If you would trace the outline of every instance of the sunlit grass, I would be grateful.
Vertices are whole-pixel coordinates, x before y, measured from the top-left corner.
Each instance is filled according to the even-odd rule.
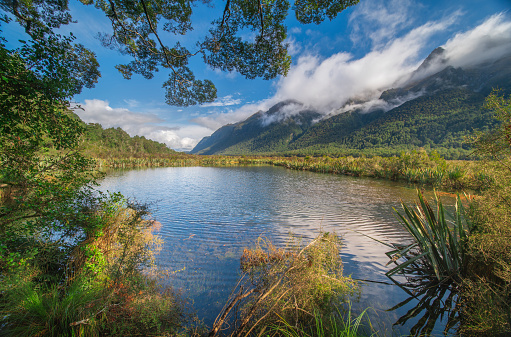
[[[314,312],[314,320],[312,325],[308,326],[298,326],[292,325],[281,316],[277,324],[269,325],[267,328],[268,332],[264,335],[269,336],[302,337],[351,337],[368,336],[360,331],[363,326],[363,323],[367,315],[367,308],[356,317],[352,312],[350,303],[347,312],[344,316],[337,307],[336,314],[326,317],[317,311]],[[370,321],[367,318],[366,322],[369,327],[371,327]],[[373,333],[371,336],[377,335]]]

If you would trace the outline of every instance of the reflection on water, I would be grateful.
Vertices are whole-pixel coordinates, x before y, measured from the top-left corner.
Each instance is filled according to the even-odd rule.
[[[230,168],[186,167],[182,168],[163,168],[115,172],[107,176],[101,183],[101,189],[121,192],[126,196],[152,204],[154,218],[162,223],[160,234],[165,241],[163,249],[158,258],[158,265],[171,271],[181,270],[173,274],[169,282],[193,300],[196,311],[210,325],[222,307],[239,274],[239,261],[243,248],[252,246],[261,234],[268,237],[278,244],[284,244],[291,234],[310,240],[321,231],[334,231],[343,236],[342,258],[345,272],[353,277],[383,283],[363,282],[360,301],[354,304],[355,309],[371,308],[372,324],[387,335],[408,333],[415,322],[405,322],[404,327],[391,326],[419,302],[415,299],[389,313],[385,310],[407,299],[407,294],[395,285],[390,285],[386,275],[388,259],[385,254],[387,247],[359,233],[387,242],[409,243],[410,238],[394,217],[392,207],[399,207],[400,200],[411,201],[416,195],[414,189],[382,181],[287,170],[273,167],[248,167]],[[444,331],[440,325],[432,330]]]

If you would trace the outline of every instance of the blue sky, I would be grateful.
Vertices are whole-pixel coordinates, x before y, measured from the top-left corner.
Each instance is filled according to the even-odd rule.
[[[427,55],[438,46],[445,46],[453,66],[463,66],[482,59],[490,59],[511,51],[511,0],[361,0],[359,4],[344,11],[334,21],[327,21],[320,25],[300,25],[294,19],[293,12],[288,17],[288,37],[293,64],[287,78],[280,77],[271,81],[247,80],[237,73],[223,73],[204,66],[199,56],[190,63],[197,77],[211,79],[218,88],[218,100],[210,104],[185,108],[166,105],[162,85],[169,74],[160,71],[151,81],[135,75],[131,80],[124,80],[113,66],[130,60],[115,51],[104,48],[95,37],[96,33],[111,31],[109,21],[99,12],[76,1],[70,0],[73,16],[78,22],[65,29],[72,31],[85,46],[96,52],[102,76],[94,89],[85,89],[73,99],[85,109],[76,111],[84,121],[101,123],[105,127],[121,127],[132,135],[141,135],[162,142],[177,150],[191,150],[202,137],[207,136],[223,125],[243,120],[259,110],[264,110],[283,99],[294,98],[326,114],[339,111],[351,97],[377,103],[377,99],[382,91],[398,85],[400,80],[416,68]],[[194,31],[186,36],[182,43],[192,46],[196,40],[206,33],[209,22],[218,17],[218,10],[199,7],[193,17]],[[2,26],[4,36],[10,41],[25,37],[15,22]]]

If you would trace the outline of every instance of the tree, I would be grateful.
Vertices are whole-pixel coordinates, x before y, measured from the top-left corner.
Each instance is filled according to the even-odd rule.
[[[87,69],[83,58],[92,55],[70,44],[68,40],[50,34],[46,38],[33,41],[14,51],[7,50],[0,42],[0,280],[0,315],[2,319],[1,335],[22,336],[124,335],[123,331],[138,335],[172,334],[177,324],[174,317],[179,317],[179,307],[172,296],[165,295],[147,275],[142,274],[142,267],[151,262],[153,241],[149,234],[150,221],[144,221],[148,208],[130,203],[119,194],[103,194],[94,190],[94,163],[75,150],[85,126],[68,108],[68,98],[96,78],[94,69]],[[135,315],[129,304],[135,293],[145,303]]]
[[[163,0],[80,0],[83,4],[93,6],[101,10],[111,21],[113,31],[111,35],[105,34],[99,35],[103,44],[133,57],[131,62],[116,67],[128,80],[134,74],[139,74],[149,79],[160,69],[169,70],[169,78],[163,85],[166,90],[166,102],[171,105],[185,106],[210,102],[216,98],[216,88],[210,80],[198,80],[188,66],[191,56],[201,56],[204,62],[210,67],[224,71],[236,71],[250,79],[258,77],[270,80],[278,75],[286,75],[291,61],[287,49],[285,20],[289,12],[290,4],[288,0],[226,0],[220,17],[212,21],[209,31],[196,45],[193,51],[184,47],[182,42],[186,39],[186,33],[192,30],[191,18],[194,7],[199,4],[213,6],[213,0],[179,0],[175,1]],[[69,0],[33,0],[29,1],[7,0],[0,3],[0,9],[6,13],[3,20],[7,22],[11,19],[7,14],[14,16],[17,22],[22,25],[33,40],[42,43],[56,37],[52,30],[73,21],[68,6]],[[348,7],[356,4],[360,0],[298,0],[292,5],[297,21],[306,24],[312,23],[319,24],[327,18],[331,20]],[[92,60],[92,53],[77,45],[75,55],[86,55],[88,60]],[[86,79],[97,79],[97,68],[92,74],[87,74]],[[256,35],[249,41],[243,37],[246,32]],[[172,40],[173,46],[166,45],[163,40]]]

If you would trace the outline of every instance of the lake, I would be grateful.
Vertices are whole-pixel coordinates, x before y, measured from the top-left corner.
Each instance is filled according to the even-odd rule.
[[[385,275],[388,247],[361,234],[386,242],[408,243],[411,239],[395,218],[393,208],[400,209],[400,200],[410,203],[417,197],[415,188],[386,181],[289,170],[279,167],[195,167],[161,168],[111,172],[101,182],[101,190],[119,191],[126,196],[151,205],[153,218],[162,224],[159,234],[165,242],[156,264],[172,272],[167,282],[183,292],[205,323],[210,326],[222,308],[239,275],[239,258],[244,248],[253,247],[259,236],[264,236],[283,246],[291,235],[302,237],[307,243],[321,231],[335,232],[343,237],[342,259],[344,263],[344,273],[358,279],[373,281],[361,283],[360,299],[352,299],[355,312],[370,307],[371,322],[382,335],[406,335],[414,321],[402,326],[391,325],[418,302],[413,300],[405,306],[392,312],[385,311],[408,297],[404,291],[391,283]],[[439,323],[437,329],[441,333],[443,327]]]

